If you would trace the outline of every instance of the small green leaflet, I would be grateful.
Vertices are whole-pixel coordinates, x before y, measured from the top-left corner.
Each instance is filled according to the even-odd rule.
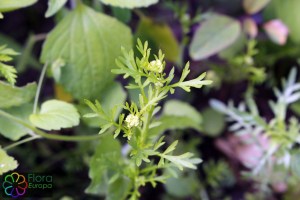
[[[0,175],[1,175],[9,171],[16,169],[18,166],[18,164],[16,160],[14,160],[14,158],[7,155],[7,154],[1,147],[0,145]]]
[[[34,83],[27,84],[26,86],[22,87],[14,87],[11,85],[0,81],[0,108],[8,108],[14,106],[18,106],[28,102],[32,100],[35,95],[36,89],[36,84]]]
[[[29,6],[37,2],[37,0],[1,0],[0,3],[0,12],[3,12],[10,11],[25,7]]]
[[[110,72],[116,65],[115,60],[121,53],[121,46],[127,49],[131,47],[132,41],[132,35],[130,29],[124,24],[109,16],[97,12],[82,4],[78,4],[75,10],[69,13],[48,35],[43,47],[41,58],[42,61],[52,63],[59,58],[65,61],[65,66],[61,68],[61,77],[59,81],[66,90],[71,93],[74,98],[79,99],[85,98],[90,99],[94,99],[108,86],[113,82],[115,75]]]
[[[80,117],[78,113],[76,108],[72,104],[57,100],[51,100],[44,102],[41,107],[40,113],[36,114],[32,114],[29,118],[31,123],[37,127],[46,130],[59,130],[62,128],[67,128],[71,127],[76,126],[79,124],[79,119]]]
[[[126,8],[131,8],[129,9],[140,7],[147,7],[153,4],[155,4],[160,0],[100,0],[105,4]]]
[[[66,4],[67,0],[48,0],[48,8],[46,12],[45,17],[47,18],[52,16],[56,13]]]
[[[9,83],[13,85],[15,84],[17,75],[15,74],[17,73],[16,69],[12,66],[5,64],[5,62],[8,62],[12,60],[12,56],[18,55],[19,54],[12,49],[8,48],[7,49],[5,45],[1,46],[0,47],[0,76],[3,76]]]

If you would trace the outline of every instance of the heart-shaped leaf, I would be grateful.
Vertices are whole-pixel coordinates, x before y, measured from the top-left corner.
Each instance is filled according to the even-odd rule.
[[[42,104],[40,112],[38,114],[34,114],[30,115],[30,122],[36,126],[37,127],[46,130],[59,130],[62,128],[67,128],[71,127],[76,126],[79,124],[79,119],[80,117],[78,113],[76,108],[72,104],[57,100],[50,100],[48,101],[47,101]]]

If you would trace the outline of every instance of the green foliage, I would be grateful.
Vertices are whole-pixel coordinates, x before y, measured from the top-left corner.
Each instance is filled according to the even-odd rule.
[[[117,109],[115,110],[117,118],[120,113],[121,113],[122,109],[119,105],[123,105],[126,99],[126,93],[122,87],[121,84],[117,83],[113,83],[102,92],[101,98],[99,98],[99,101],[106,113],[110,113],[110,110]],[[83,120],[88,126],[93,127],[97,127],[102,126],[106,124],[106,121],[100,118],[88,117],[84,117]],[[80,105],[79,110],[82,115],[84,115],[88,113],[90,113],[90,109],[88,108],[84,105]]]
[[[291,158],[291,170],[292,174],[298,178],[299,180],[300,178],[300,165],[299,167],[300,159],[300,155],[298,150],[297,152],[293,153],[292,157]]]
[[[252,14],[256,13],[265,7],[271,0],[243,0],[243,6],[246,11],[248,14]]]
[[[158,2],[158,0],[142,0],[144,1],[136,0],[99,0],[102,2],[109,5],[116,6],[124,8],[131,8],[129,9],[140,7],[147,7]]]
[[[29,133],[32,131],[22,125],[3,117],[0,117],[0,133],[5,137],[15,141],[28,134]],[[8,109],[5,109],[4,111],[21,119],[28,122],[28,117],[32,112],[33,107],[32,104],[25,104],[17,107],[13,107]]]
[[[13,85],[15,84],[17,75],[16,74],[17,72],[14,67],[6,64],[4,64],[4,62],[8,62],[12,60],[12,57],[10,56],[18,55],[18,53],[13,50],[8,48],[7,49],[5,45],[4,46],[0,46],[0,75],[4,76],[4,77],[9,83]]]
[[[174,62],[178,62],[179,52],[179,45],[170,27],[166,24],[161,23],[157,23],[146,17],[142,17],[137,28],[137,30],[135,36],[140,39],[144,41],[148,41],[150,46],[153,51],[160,49],[164,52],[165,55],[167,60]]]
[[[106,135],[100,141],[92,158],[91,157],[89,175],[92,180],[91,184],[86,190],[87,193],[107,195],[107,199],[117,200],[120,199],[124,199],[129,191],[129,185],[130,179],[123,179],[121,174],[125,173],[126,169],[126,166],[121,154],[121,144],[110,135]],[[120,184],[121,187],[117,185],[114,184]]]
[[[211,187],[216,188],[220,188],[221,185],[228,186],[229,186],[233,185],[235,181],[234,178],[233,174],[230,170],[228,163],[222,160],[220,160],[216,162],[212,160],[210,160],[204,164],[203,168],[206,175],[206,183]]]
[[[213,15],[198,28],[194,35],[189,49],[191,57],[196,60],[201,60],[209,57],[215,54],[229,46],[234,43],[234,42],[238,37],[240,35],[241,29],[239,22],[229,17],[221,15]]]
[[[56,100],[48,100],[41,105],[41,109],[39,113],[37,114],[32,114],[29,118],[31,123],[35,125],[35,126],[45,130],[59,130],[62,128],[68,128],[79,125],[79,115],[76,108],[71,104],[62,101]]]
[[[1,0],[0,5],[0,12],[5,12],[14,10],[29,6],[37,2],[37,0]]]
[[[225,57],[228,63],[226,67],[227,68],[224,68],[214,67],[214,69],[218,75],[222,77],[222,79],[226,81],[235,82],[240,81],[245,79],[249,80],[252,84],[259,84],[263,82],[266,78],[267,74],[266,76],[265,69],[261,66],[260,66],[256,63],[255,62],[255,56],[258,54],[257,43],[255,40],[248,40],[246,44],[245,45],[245,52],[237,54],[233,56],[228,55],[228,51]],[[224,52],[222,52],[223,54],[223,58],[224,56]]]
[[[0,147],[0,161],[1,159],[0,168],[0,175],[1,175],[9,171],[16,169],[18,166],[18,165],[17,161],[13,158],[7,155],[5,151]]]
[[[50,17],[54,15],[56,13],[66,4],[67,0],[48,0],[48,8],[45,14],[45,17]]]
[[[225,127],[225,119],[224,115],[210,108],[206,108],[202,113],[203,119],[203,132],[209,136],[214,137],[218,136],[223,130]]]
[[[22,87],[14,87],[8,84],[1,81],[0,82],[0,108],[9,108],[13,106],[17,106],[30,102],[33,98],[35,94],[36,86],[36,84],[34,83],[27,84],[26,86]]]
[[[146,41],[144,45],[138,40],[137,48],[142,56],[136,58],[132,50],[128,52],[123,48],[123,56],[117,60],[118,69],[113,69],[113,73],[122,74],[126,78],[130,77],[134,79],[134,83],[130,83],[127,87],[129,89],[139,89],[140,93],[138,102],[127,102],[121,107],[129,114],[116,114],[116,107],[107,112],[97,99],[94,104],[88,100],[85,101],[94,113],[85,114],[85,117],[92,118],[96,117],[107,122],[101,126],[100,135],[114,130],[114,138],[118,137],[122,132],[127,141],[128,149],[124,155],[127,157],[128,152],[130,160],[124,159],[129,162],[128,169],[122,172],[117,172],[117,177],[124,176],[131,180],[130,193],[129,192],[130,199],[137,199],[140,195],[138,189],[142,186],[149,182],[154,186],[159,182],[165,182],[168,176],[163,175],[159,176],[156,170],[171,166],[180,169],[187,168],[196,169],[196,164],[200,163],[201,159],[193,157],[193,154],[189,152],[178,155],[173,155],[177,145],[178,141],[175,141],[162,152],[159,151],[165,143],[163,136],[158,140],[159,136],[169,125],[161,129],[153,135],[151,129],[156,127],[165,122],[160,120],[155,120],[155,114],[161,109],[158,105],[160,101],[166,98],[168,93],[173,93],[178,87],[190,92],[190,87],[199,88],[212,82],[204,79],[205,73],[194,79],[185,81],[190,71],[187,63],[178,82],[173,83],[174,73],[174,67],[168,75],[164,71],[165,65],[164,56],[161,51],[155,56],[155,60],[149,61],[151,52]],[[177,117],[188,118],[197,126],[201,121],[201,117],[192,107],[180,102],[174,101],[167,105],[163,114]],[[160,157],[159,163],[155,164],[150,160],[152,156]],[[175,106],[185,108],[180,111],[174,112],[170,115],[171,111]],[[92,180],[97,177],[91,176]]]
[[[81,4],[79,4],[74,11],[70,12],[49,34],[44,44],[41,59],[44,62],[52,63],[59,58],[63,59],[66,64],[61,70],[61,78],[59,82],[77,99],[88,98],[94,98],[110,84],[112,83],[114,77],[109,71],[115,66],[114,61],[116,57],[120,55],[120,46],[122,45],[126,48],[131,47],[131,33],[128,27],[119,22],[113,18],[97,12]]]
[[[252,135],[253,139],[257,138],[261,135],[267,135],[271,143],[267,151],[263,151],[264,156],[252,171],[253,175],[257,175],[257,173],[262,172],[263,166],[265,166],[269,160],[275,157],[279,160],[282,159],[287,159],[284,164],[287,168],[291,165],[290,160],[286,157],[290,157],[291,150],[294,146],[298,145],[300,141],[299,138],[300,124],[297,118],[293,117],[287,118],[287,109],[290,104],[299,100],[300,98],[300,83],[296,83],[296,69],[292,69],[287,80],[288,81],[283,81],[283,88],[281,92],[278,88],[274,89],[277,100],[275,101],[270,101],[269,104],[274,115],[274,116],[270,121],[266,121],[263,117],[259,115],[259,111],[256,104],[249,92],[246,97],[246,106],[243,102],[237,107],[233,106],[233,102],[229,102],[228,106],[219,101],[215,100],[211,100],[211,106],[220,112],[226,114],[232,123],[228,130],[236,134],[242,135],[243,134],[248,134]],[[278,165],[282,164],[278,161]]]

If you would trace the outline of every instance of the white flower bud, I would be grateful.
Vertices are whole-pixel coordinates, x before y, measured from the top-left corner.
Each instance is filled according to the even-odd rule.
[[[130,128],[135,127],[139,125],[139,120],[138,116],[132,115],[134,114],[130,114],[126,117],[125,122],[127,123],[127,127]]]
[[[163,71],[163,63],[159,60],[154,60],[150,62],[147,67],[147,70],[159,73],[162,73]]]

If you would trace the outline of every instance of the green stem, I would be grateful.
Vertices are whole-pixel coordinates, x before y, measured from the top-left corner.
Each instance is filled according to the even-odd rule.
[[[40,137],[38,136],[32,136],[27,138],[26,138],[17,142],[13,143],[12,144],[5,147],[4,150],[6,150],[6,151],[10,149],[15,147],[24,143],[27,143],[28,142],[36,139]]]
[[[142,139],[142,143],[146,140],[146,136],[149,129],[150,124],[154,108],[153,110],[153,107],[151,107],[149,112],[148,112],[146,117],[145,124],[143,127],[141,139]]]
[[[43,80],[45,75],[48,64],[47,62],[46,62],[43,67],[39,80],[36,93],[35,97],[33,110],[33,114],[36,114],[38,102],[39,98],[42,85]]]
[[[72,141],[77,142],[84,141],[88,141],[97,139],[103,136],[104,134],[99,135],[81,136],[70,136],[62,135],[50,134],[38,129],[30,124],[24,121],[23,120],[11,115],[12,114],[7,113],[2,110],[0,110],[0,116],[2,116],[15,122],[22,125],[27,128],[31,130],[37,135],[47,139],[63,141]]]

